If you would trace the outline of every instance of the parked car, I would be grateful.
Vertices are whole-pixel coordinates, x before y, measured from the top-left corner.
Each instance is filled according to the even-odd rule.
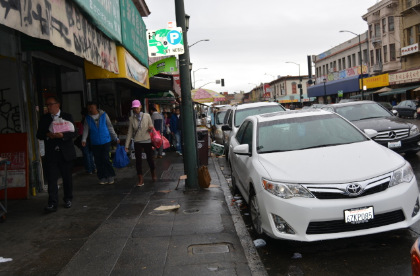
[[[394,109],[397,113],[396,116],[401,117],[411,117],[415,119],[417,119],[418,114],[417,111],[417,101],[413,100],[406,100],[399,103],[399,104],[393,107],[393,111]]]
[[[222,126],[226,123],[227,119],[226,115],[228,110],[232,107],[228,105],[226,106],[220,107],[214,114],[214,121],[211,128],[212,137],[214,141],[218,144],[224,145],[223,144],[223,135]]]
[[[223,134],[223,144],[224,146],[226,159],[228,159],[229,151],[229,144],[230,138],[236,134],[238,128],[243,121],[247,116],[266,113],[282,111],[286,110],[283,106],[277,103],[273,102],[258,102],[254,103],[250,103],[235,105],[228,111],[226,125],[222,126]]]
[[[404,153],[408,155],[415,155],[420,149],[420,133],[418,128],[415,124],[408,123],[397,117],[391,112],[378,103],[371,101],[360,101],[356,102],[351,102],[340,104],[333,104],[323,107],[322,109],[336,112],[354,124],[362,130],[367,129],[375,129],[378,133],[378,135],[372,138],[378,143],[399,153]]]
[[[314,241],[359,236],[410,227],[420,219],[419,208],[419,193],[416,178],[410,165],[402,156],[374,142],[368,137],[377,133],[373,130],[366,131],[368,135],[337,114],[322,110],[304,110],[273,113],[251,116],[246,119],[231,140],[232,152],[230,156],[232,171],[232,185],[239,191],[249,206],[253,226],[258,234],[264,233],[274,238],[302,241]]]

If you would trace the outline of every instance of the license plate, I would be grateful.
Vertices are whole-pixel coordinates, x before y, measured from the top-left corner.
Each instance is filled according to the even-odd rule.
[[[373,219],[374,219],[374,211],[372,206],[369,207],[357,208],[354,209],[344,210],[344,215],[345,223],[357,224],[361,223],[365,223]]]
[[[388,142],[388,148],[400,148],[401,146],[401,141],[396,141],[398,142]]]

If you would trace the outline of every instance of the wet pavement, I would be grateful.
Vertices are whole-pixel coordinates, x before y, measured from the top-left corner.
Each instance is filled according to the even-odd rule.
[[[65,209],[60,204],[57,213],[44,214],[43,209],[47,202],[47,193],[43,192],[27,200],[9,200],[6,222],[0,223],[0,257],[13,260],[0,263],[0,275],[253,275],[266,275],[265,269],[254,246],[237,208],[231,202],[232,197],[216,158],[209,158],[209,171],[212,179],[210,188],[193,191],[186,191],[183,179],[175,191],[179,176],[184,175],[182,158],[169,151],[164,158],[156,160],[158,181],[153,184],[149,170],[145,174],[145,186],[136,188],[136,174],[133,161],[128,167],[116,170],[116,183],[112,185],[99,185],[96,176],[80,173],[74,175],[74,197],[72,209]],[[156,211],[156,207],[179,205],[174,211]],[[148,169],[146,162],[144,168]]]

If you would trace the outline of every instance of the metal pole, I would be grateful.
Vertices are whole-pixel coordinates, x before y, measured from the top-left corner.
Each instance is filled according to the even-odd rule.
[[[184,164],[184,169],[187,175],[185,188],[188,190],[195,190],[199,189],[198,178],[198,168],[197,149],[197,145],[195,141],[194,114],[192,106],[191,91],[191,83],[189,67],[190,60],[189,53],[189,48],[185,46],[184,54],[179,56],[179,66],[181,86],[181,95],[182,99],[181,104],[182,108],[182,112],[181,116],[182,120],[182,134],[185,147],[183,147],[184,158],[183,156]],[[183,31],[183,38],[184,46],[188,45],[185,18],[184,0],[175,0],[175,6],[177,26],[181,27]]]
[[[359,39],[359,48],[360,52],[359,56],[360,68],[361,77],[360,75],[361,83],[361,95],[362,101],[364,98],[364,88],[363,73],[362,56],[362,52],[361,41],[360,34],[358,35]]]

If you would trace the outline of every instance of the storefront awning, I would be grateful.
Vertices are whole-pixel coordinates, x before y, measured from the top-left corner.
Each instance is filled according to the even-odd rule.
[[[85,72],[87,80],[94,79],[126,79],[130,80],[130,81],[148,89],[150,88],[149,82],[148,69],[141,64],[126,50],[121,46],[117,46],[117,53],[118,65],[120,69],[119,74],[112,73],[97,66],[89,62],[85,61]]]
[[[336,80],[328,82],[314,85],[308,88],[308,97],[317,97],[327,95],[333,95],[338,94],[339,90],[343,93],[354,92],[360,90],[359,75],[354,76],[350,77],[344,79]]]
[[[406,91],[414,89],[420,87],[419,85],[415,85],[417,86],[411,86],[399,88],[394,89],[388,92],[385,92],[378,95],[380,96],[384,96],[400,94],[406,93]]]

